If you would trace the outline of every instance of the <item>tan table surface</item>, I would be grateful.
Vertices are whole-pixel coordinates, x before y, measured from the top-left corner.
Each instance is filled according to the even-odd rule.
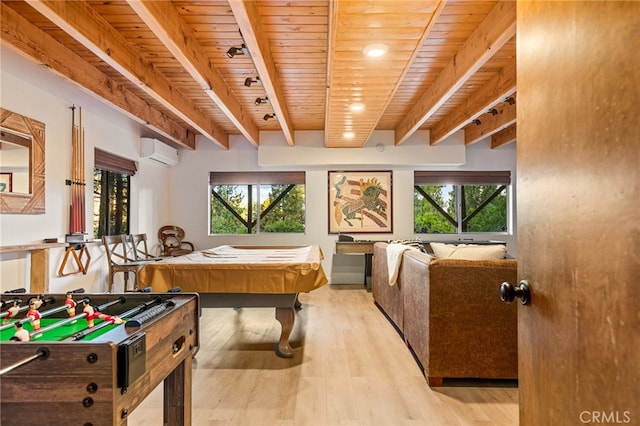
[[[182,291],[208,293],[292,293],[307,292],[327,284],[327,278],[321,264],[322,253],[318,245],[300,246],[235,246],[223,245],[211,249],[201,250],[182,256],[168,258],[144,266],[138,274],[138,283],[140,287],[152,287],[154,291],[163,292],[175,287],[180,287]]]

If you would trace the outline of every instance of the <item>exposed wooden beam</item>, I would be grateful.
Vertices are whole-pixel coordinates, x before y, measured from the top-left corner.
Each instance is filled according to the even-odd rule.
[[[461,105],[441,119],[430,131],[430,144],[435,145],[462,128],[472,120],[485,113],[492,107],[516,91],[516,64],[514,59],[478,90],[465,100]]]
[[[516,122],[516,103],[510,104],[505,102],[494,107],[497,113],[495,115],[490,113],[485,114],[479,117],[480,124],[478,125],[473,123],[468,125],[464,128],[465,134],[465,145],[469,145],[474,143],[485,137],[492,135],[509,126],[510,126]]]
[[[262,27],[256,0],[230,0],[230,5],[237,22],[245,44],[249,51],[266,94],[279,122],[288,145],[293,146],[294,142],[293,130],[284,93],[279,81],[277,69],[269,46],[269,42]]]
[[[405,141],[427,120],[480,68],[507,42],[515,35],[516,25],[516,1],[499,1],[472,34],[455,56],[445,67],[433,84],[426,91],[415,105],[406,115],[395,130],[395,144],[399,145]]]
[[[491,136],[491,148],[493,149],[516,141],[517,124],[515,123],[497,132]]]
[[[229,90],[227,84],[216,70],[212,68],[209,60],[202,47],[187,24],[177,11],[171,2],[127,0],[130,6],[145,23],[205,92],[219,107],[250,142],[257,146],[259,142],[259,130],[249,115],[245,113],[240,102]]]
[[[222,130],[213,124],[212,120],[195,107],[193,103],[173,88],[168,80],[154,68],[152,64],[142,59],[136,48],[123,37],[87,3],[83,1],[26,0],[31,6],[96,55],[168,109],[208,138],[212,140],[226,150],[229,146],[228,135]]]
[[[60,76],[75,84],[84,90],[110,104],[135,120],[143,123],[153,130],[175,143],[190,149],[195,149],[195,133],[190,131],[150,105],[139,97],[117,83],[93,66],[25,19],[3,3],[0,3],[2,27],[1,28],[2,44],[33,61],[43,65]]]
[[[326,140],[329,138],[330,125],[329,121],[331,112],[331,89],[334,76],[333,71],[333,62],[336,57],[336,41],[338,21],[336,2],[338,1],[329,1],[328,23],[327,46],[327,62],[325,98],[325,107],[324,130],[325,147],[330,147]]]

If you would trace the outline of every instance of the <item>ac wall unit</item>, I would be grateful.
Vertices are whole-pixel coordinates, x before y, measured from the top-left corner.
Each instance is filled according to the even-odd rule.
[[[174,148],[156,139],[150,138],[141,138],[141,158],[150,160],[167,167],[171,167],[177,165],[179,160],[178,151]]]

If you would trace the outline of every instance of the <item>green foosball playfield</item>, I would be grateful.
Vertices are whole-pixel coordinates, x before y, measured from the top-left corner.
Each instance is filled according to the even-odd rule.
[[[59,327],[55,327],[44,333],[34,332],[33,328],[30,323],[25,323],[23,327],[31,334],[31,341],[49,342],[72,341],[79,335],[90,330],[86,318],[77,319],[73,322],[65,324]],[[84,340],[89,341],[94,339],[110,331],[119,325],[109,323],[105,325],[104,321],[100,320],[95,320],[95,332],[87,334]],[[0,333],[0,342],[8,342],[15,333],[15,327],[3,329]],[[62,320],[53,318],[41,318],[41,330],[56,324]],[[129,318],[122,318],[125,322]]]

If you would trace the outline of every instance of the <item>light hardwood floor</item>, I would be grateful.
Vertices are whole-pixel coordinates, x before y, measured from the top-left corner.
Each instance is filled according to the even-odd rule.
[[[202,309],[200,347],[195,360],[193,374],[193,425],[288,425],[518,425],[518,390],[514,381],[446,381],[441,388],[429,388],[416,362],[396,331],[373,302],[372,295],[361,286],[331,285],[299,296],[303,306],[296,316],[296,323],[290,340],[296,352],[293,359],[278,358],[273,351],[273,344],[279,337],[280,328],[272,308],[218,309]],[[162,425],[162,386],[158,387],[131,415],[128,422],[129,426]]]

